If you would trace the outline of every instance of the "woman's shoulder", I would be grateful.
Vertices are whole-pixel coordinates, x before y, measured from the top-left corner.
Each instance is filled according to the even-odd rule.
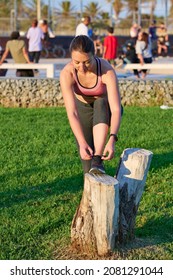
[[[73,70],[73,66],[71,62],[70,62],[66,64],[61,71],[62,72],[71,73]]]
[[[107,82],[109,79],[109,77],[112,77],[116,75],[115,71],[114,69],[108,61],[102,58],[99,58],[101,63],[101,67],[102,81],[103,83],[107,83]]]
[[[102,73],[104,70],[109,70],[113,69],[111,65],[108,61],[103,58],[96,58],[100,61]]]
[[[66,82],[71,76],[72,79],[74,70],[72,63],[70,61],[69,63],[65,65],[61,71],[60,76],[61,78],[65,78]]]
[[[145,46],[145,41],[143,41],[137,40],[136,44],[136,48],[140,48],[144,46]]]

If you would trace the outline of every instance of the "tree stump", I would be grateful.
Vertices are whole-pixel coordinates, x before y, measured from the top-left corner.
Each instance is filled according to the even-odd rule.
[[[118,236],[118,229],[119,207],[119,185],[118,181],[114,178],[110,176],[106,175],[92,175],[87,173],[85,176],[84,185],[84,189],[82,198],[80,204],[72,221],[71,234],[72,245],[76,248],[83,252],[88,253],[98,253],[98,255],[106,255],[115,248],[115,243]]]
[[[125,243],[129,240],[132,240],[134,237],[134,233],[135,221],[141,197],[144,190],[146,180],[152,157],[153,153],[147,150],[135,148],[133,149],[128,148],[122,153],[119,166],[116,177],[119,182],[120,186],[120,204],[119,210],[120,208],[119,217],[119,232],[118,239],[120,243]]]
[[[114,250],[117,244],[126,242],[134,237],[134,229],[136,216],[139,204],[144,188],[152,156],[152,152],[142,149],[125,149],[121,156],[116,178],[106,175],[85,174],[84,183],[84,189],[81,201],[72,221],[71,232],[71,238],[72,246],[85,253],[96,253],[101,256],[108,254]]]

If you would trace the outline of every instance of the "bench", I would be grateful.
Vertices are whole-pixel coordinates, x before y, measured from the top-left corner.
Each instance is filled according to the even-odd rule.
[[[0,69],[34,69],[32,70],[37,69],[44,69],[46,70],[46,74],[47,78],[53,78],[55,77],[55,73],[56,65],[58,64],[48,63],[37,63],[39,64],[35,63],[29,64],[25,63],[27,64],[19,63],[21,64],[15,63],[2,63],[4,64],[0,65]]]
[[[164,70],[165,73],[165,70],[173,70],[173,64],[169,63],[168,64],[156,63],[151,63],[142,65],[139,63],[129,63],[131,64],[126,64],[123,68],[123,69],[128,70],[134,70],[132,69],[140,70],[144,69],[151,70],[155,70],[159,71],[158,70],[162,71],[162,75]]]

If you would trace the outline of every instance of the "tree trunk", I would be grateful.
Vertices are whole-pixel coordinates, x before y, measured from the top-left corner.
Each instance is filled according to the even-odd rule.
[[[135,148],[133,149],[128,149],[124,150],[123,154],[121,155],[119,169],[118,169],[116,177],[120,184],[120,196],[119,229],[119,242],[124,243],[134,238],[134,233],[135,221],[138,208],[140,201],[144,188],[147,176],[147,172],[148,172],[152,157],[152,152],[142,149]]]
[[[93,252],[103,256],[111,252],[115,249],[117,243],[122,243],[126,242],[134,237],[134,229],[136,216],[139,204],[144,188],[148,171],[152,156],[152,152],[142,149],[126,149],[121,156],[119,167],[117,172],[116,179],[108,175],[99,175],[85,174],[83,195],[79,206],[73,218],[71,229],[71,241],[73,246],[79,250],[86,253],[91,253]]]
[[[118,229],[119,207],[119,184],[116,179],[110,176],[106,175],[94,175],[86,174],[85,176],[83,196],[82,197],[81,202],[76,212],[72,222],[71,233],[71,237],[72,245],[79,249],[81,251],[87,253],[98,253],[98,255],[106,255],[115,248],[115,243],[118,236]]]

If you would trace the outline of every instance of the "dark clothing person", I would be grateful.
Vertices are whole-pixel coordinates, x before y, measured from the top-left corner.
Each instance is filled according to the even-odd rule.
[[[157,52],[157,42],[158,38],[157,33],[157,27],[155,19],[151,24],[149,28],[149,34],[151,41],[152,55],[155,56],[156,56]]]
[[[135,46],[133,41],[130,41],[126,43],[126,51],[124,55],[125,57],[124,56],[123,61],[125,64],[132,63],[139,63],[139,60],[136,53]],[[133,71],[135,76],[138,78],[139,78],[139,71],[135,69]]]

